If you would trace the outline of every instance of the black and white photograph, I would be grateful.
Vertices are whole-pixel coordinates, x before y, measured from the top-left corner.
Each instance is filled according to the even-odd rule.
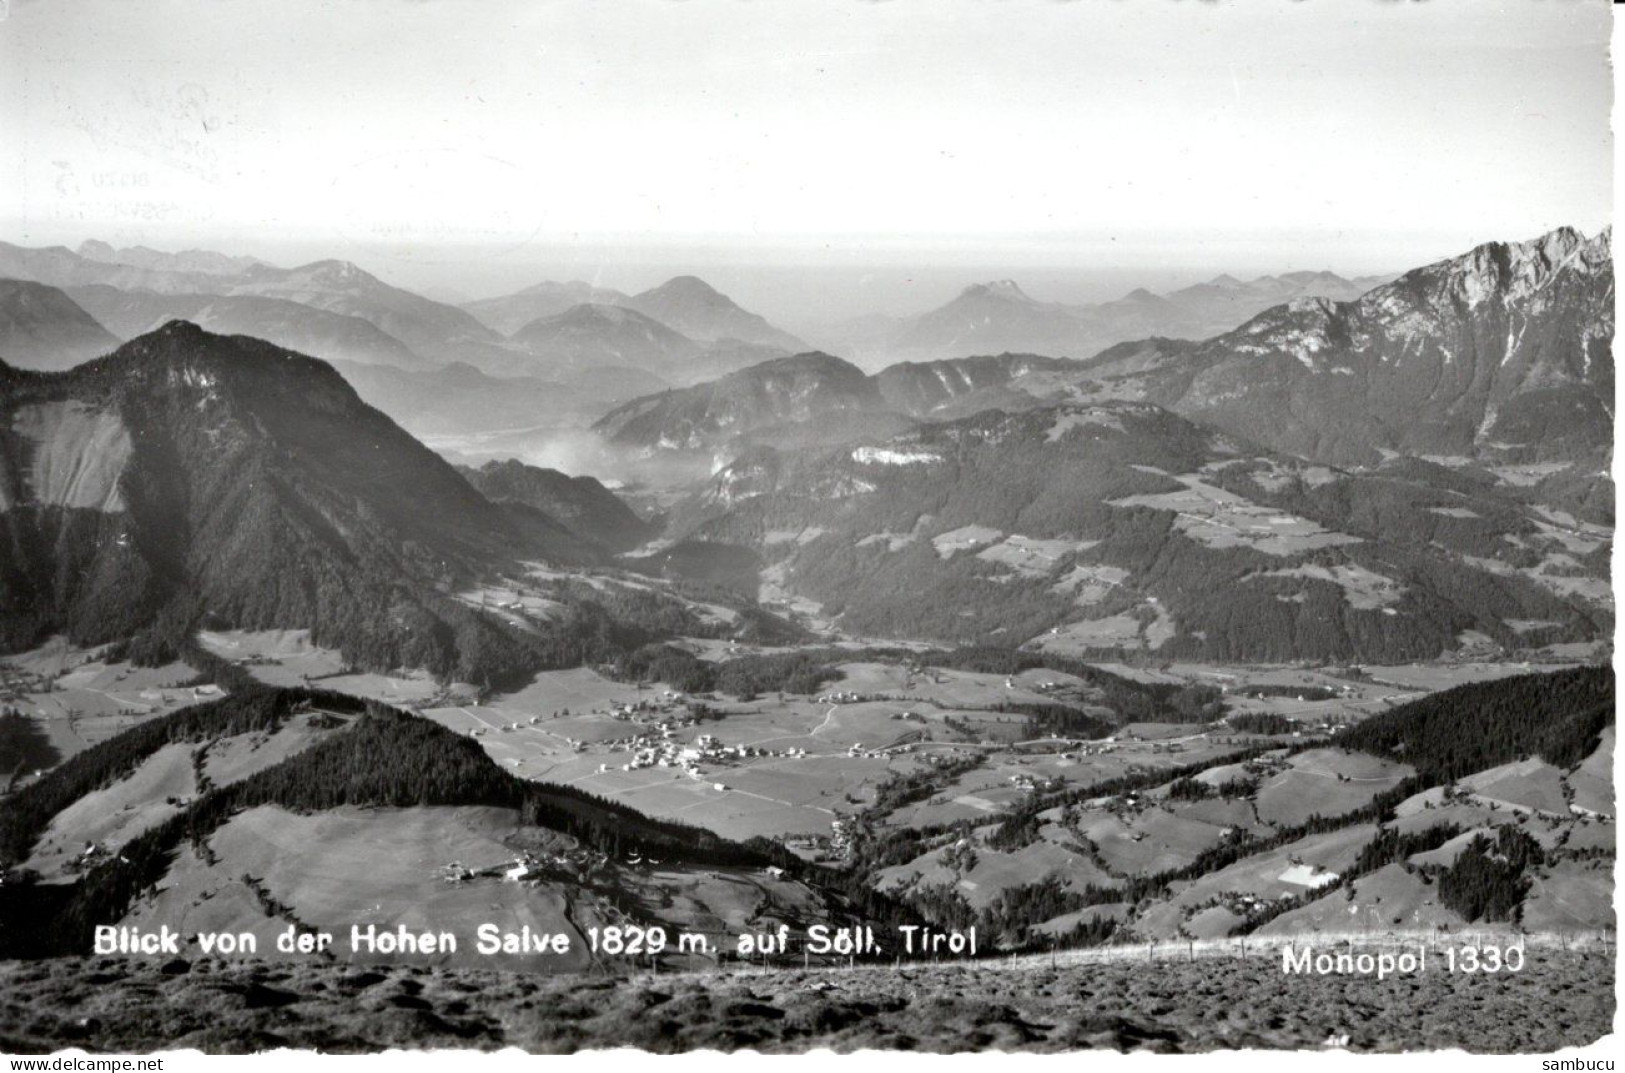
[[[1617,1008],[1614,609],[1614,5],[1583,0],[0,0],[0,1050],[9,1070],[193,1070],[228,1055],[318,1061],[402,1051],[516,1069],[536,1055],[986,1055],[1194,1054],[1300,1070],[1305,1056],[1522,1056],[1513,1069],[1612,1069]]]

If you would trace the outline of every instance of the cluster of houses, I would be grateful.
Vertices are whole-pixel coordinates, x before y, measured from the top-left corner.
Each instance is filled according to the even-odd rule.
[[[87,841],[82,851],[76,856],[67,857],[62,864],[62,872],[66,874],[78,874],[115,857],[114,851],[108,847],[94,841]],[[126,861],[122,855],[117,855],[117,860]]]
[[[624,702],[612,705],[607,713],[619,721],[633,721],[641,716],[673,714],[680,708],[686,709],[688,698],[682,693],[668,689],[663,692],[659,698],[651,699],[641,699],[635,702]],[[690,717],[679,725],[688,725],[695,721]]]
[[[466,866],[457,860],[440,867],[439,876],[446,883],[456,885],[482,878],[492,878],[507,882],[522,883],[561,878],[585,879],[608,863],[608,857],[602,853],[581,848],[561,854],[541,854],[525,851],[509,861],[478,868]],[[629,858],[629,864],[643,863],[640,859]]]
[[[864,703],[878,698],[868,694],[860,693],[853,691],[838,691],[818,695],[815,699],[816,703],[837,705],[842,704]]]
[[[1025,687],[1041,694],[1049,694],[1067,688],[1064,684],[1049,680]],[[1005,689],[1013,689],[1019,686],[1014,676],[1007,676],[1004,682]]]
[[[688,744],[673,739],[673,725],[662,722],[655,733],[642,735],[627,743],[633,751],[633,758],[619,768],[625,772],[652,767],[679,768],[691,778],[701,778],[701,764],[729,764],[737,761],[768,757],[798,758],[806,756],[806,749],[799,747],[775,750],[746,745],[725,745],[710,734],[701,734]],[[610,764],[600,764],[599,773],[608,772]],[[717,790],[725,790],[726,786],[718,782]]]
[[[687,706],[687,698],[682,694],[668,689],[659,699],[646,699],[615,704],[605,711],[594,710],[594,714],[607,714],[617,721],[628,722],[645,722],[656,716],[668,716],[657,725],[659,730],[669,735],[670,729],[696,725],[699,721]],[[516,720],[494,726],[498,732],[508,733],[545,723],[542,716],[534,715],[523,721]],[[493,728],[489,726],[477,726],[468,730],[469,736],[478,738],[488,735]],[[641,739],[639,735],[612,740],[604,744],[632,744]],[[564,735],[564,740],[574,746],[577,752],[584,751],[584,743]],[[552,712],[553,719],[570,716],[569,709]]]
[[[855,818],[847,817],[838,817],[831,823],[831,833],[829,837],[829,848],[832,854],[839,855],[846,854],[859,830],[859,824]]]
[[[1056,777],[1042,778],[1029,773],[1022,772],[1009,776],[1008,781],[1019,790],[1026,794],[1057,791],[1065,788],[1065,781]]]
[[[1239,917],[1250,918],[1265,911],[1275,904],[1277,899],[1251,893],[1226,892],[1214,900],[1215,902]]]

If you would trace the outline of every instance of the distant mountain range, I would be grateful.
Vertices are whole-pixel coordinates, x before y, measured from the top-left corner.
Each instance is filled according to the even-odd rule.
[[[143,269],[188,273],[200,273],[226,276],[235,275],[267,264],[257,258],[242,256],[232,256],[205,250],[190,250],[175,252],[165,252],[142,246],[116,248],[107,243],[95,240],[86,240],[79,245],[75,251],[80,257],[112,265],[123,265]]]
[[[661,323],[634,310],[613,305],[580,304],[560,313],[533,320],[513,333],[512,340],[526,349],[571,367],[610,364],[638,367],[669,367],[697,349],[693,341]]]
[[[635,295],[579,282],[557,282],[545,281],[509,295],[465,303],[464,308],[494,330],[510,337],[534,322],[561,315],[579,306],[614,306],[629,309],[700,344],[732,341],[772,348],[786,353],[810,350],[805,342],[769,323],[765,318],[745,310],[704,281],[693,276],[680,276]]]
[[[185,319],[214,333],[251,335],[306,353],[319,354],[329,359],[410,369],[426,369],[433,364],[368,320],[348,314],[333,312],[284,298],[203,294],[165,294],[143,291],[124,291],[104,283],[70,287],[65,293],[106,328],[125,340],[157,329],[172,320]]]
[[[464,307],[490,326],[509,335],[513,344],[541,360],[548,369],[596,366],[629,366],[659,373],[673,383],[686,384],[727,373],[750,364],[808,349],[805,343],[744,309],[697,277],[683,276],[633,296],[580,283],[542,283],[508,296],[469,303]]]
[[[110,287],[135,295],[118,315],[143,319],[149,308],[157,318],[174,311],[161,309],[155,295],[171,296],[185,303],[200,297],[276,299],[369,323],[415,355],[414,365],[463,360],[494,370],[527,360],[523,354],[507,349],[504,339],[462,310],[387,284],[349,262],[329,259],[286,270],[257,261],[246,263],[195,253],[140,258],[138,264],[104,261],[59,247],[31,249],[0,242],[0,277],[30,280],[62,288]],[[356,329],[347,322],[335,322],[337,336],[328,340],[322,322],[299,327],[302,338],[281,339],[294,320],[283,307],[263,307],[259,315],[241,305],[226,315],[270,340],[288,345],[325,342],[337,351],[356,339]],[[110,310],[121,307],[103,292],[95,301]]]
[[[204,255],[210,270],[199,268],[188,254],[159,255],[155,258],[139,257],[137,263],[126,263],[95,256],[111,248],[93,241],[82,245],[79,253],[62,246],[33,248],[0,242],[0,277],[33,281],[61,287],[103,284],[126,290],[144,290],[165,293],[206,293],[223,282],[222,274],[215,271],[224,255]]]
[[[567,282],[544,281],[512,294],[464,303],[463,308],[489,327],[504,335],[511,335],[533,321],[563,313],[577,305],[624,305],[629,297],[617,290],[601,288],[579,281]]]
[[[227,289],[228,294],[281,298],[330,312],[359,317],[399,340],[419,355],[435,362],[464,361],[496,374],[526,370],[524,358],[507,347],[504,340],[465,311],[387,284],[348,261],[326,260],[286,270],[259,265],[242,273]]]
[[[1198,343],[1156,337],[1120,343],[1083,362],[1011,354],[888,366],[876,375],[876,390],[865,394],[813,392],[797,400],[798,422],[825,412],[881,408],[919,418],[943,418],[991,407],[1014,411],[1049,402],[1116,398],[1149,401],[1288,453],[1337,464],[1367,464],[1393,453],[1530,462],[1589,457],[1612,444],[1613,333],[1611,233],[1587,240],[1566,229],[1521,244],[1491,243],[1456,258],[1415,270],[1350,302],[1301,297],[1267,309],[1241,326]],[[725,391],[707,385],[630,402],[605,417],[596,428],[618,442],[659,450],[711,450],[729,435],[785,421],[788,409],[752,369],[733,374]],[[1069,313],[1033,303],[1011,284],[971,289],[961,310],[1012,307],[1044,310],[1027,323],[1062,324]],[[833,358],[815,354],[773,363],[770,380],[784,384],[792,362],[804,363],[809,378],[829,377]],[[1269,291],[1261,284],[1214,286],[1213,290]],[[857,367],[841,362],[846,383],[857,384]],[[1286,281],[1306,285],[1326,282],[1321,274]],[[707,417],[694,421],[702,399]]]
[[[542,380],[567,385],[568,422],[580,424],[633,394],[669,383],[690,384],[806,347],[694,277],[682,277],[634,296],[581,283],[543,283],[506,297],[469,303],[466,310],[385,283],[350,262],[327,259],[288,270],[254,259],[196,250],[170,254],[141,247],[121,249],[88,241],[75,250],[59,247],[35,249],[0,243],[0,277],[57,288],[63,298],[32,290],[29,308],[20,289],[0,293],[0,343],[9,343],[6,359],[20,367],[60,368],[109,349],[109,337],[130,339],[182,318],[219,333],[248,335],[354,366],[390,367],[422,373],[459,363],[500,379]],[[419,427],[453,428],[467,408],[458,400],[425,396],[411,409],[391,413]],[[550,404],[543,411],[534,425],[555,419],[561,407]],[[96,323],[107,335],[85,328]]]
[[[1012,279],[971,285],[945,305],[910,318],[871,316],[828,326],[820,336],[830,347],[873,369],[877,364],[1013,352],[1083,359],[1122,341],[1149,336],[1201,339],[1223,332],[1271,306],[1308,295],[1346,301],[1385,281],[1387,277],[1343,278],[1329,272],[1297,272],[1242,281],[1226,276],[1159,296],[1141,287],[1118,300],[1095,304],[1067,304],[1034,300]]]
[[[542,360],[538,363],[554,375],[580,373],[590,370],[637,369],[656,374],[676,384],[692,383],[787,353],[777,346],[728,338],[715,341],[696,341],[627,306],[587,303],[529,322],[511,335],[512,342]]]
[[[633,296],[625,301],[630,307],[695,339],[711,341],[733,340],[776,347],[792,352],[810,349],[802,340],[769,324],[763,317],[747,311],[697,277],[680,275],[659,286]]]

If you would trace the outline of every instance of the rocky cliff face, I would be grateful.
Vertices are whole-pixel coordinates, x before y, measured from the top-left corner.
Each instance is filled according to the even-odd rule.
[[[1348,303],[1307,298],[1272,308],[1242,326],[1194,348],[1166,346],[1157,362],[1138,352],[1136,369],[1097,362],[1093,374],[1111,381],[1115,392],[1152,399],[1201,421],[1249,435],[1277,449],[1329,462],[1370,464],[1384,452],[1539,459],[1606,451],[1612,443],[1614,288],[1609,230],[1588,240],[1571,229],[1560,229],[1527,243],[1487,243],[1460,257],[1415,270]]]

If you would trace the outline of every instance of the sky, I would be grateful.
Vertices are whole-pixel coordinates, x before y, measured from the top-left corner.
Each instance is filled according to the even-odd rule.
[[[769,304],[792,303],[798,280],[823,280],[833,307],[904,308],[991,273],[1027,275],[1039,297],[1094,299],[1133,285],[1313,267],[1353,273],[1403,270],[1493,239],[1523,239],[1566,223],[1592,233],[1612,219],[1610,5],[1580,0],[697,0],[345,0],[141,0],[11,0],[0,28],[0,237],[27,245],[105,241],[256,254],[282,263],[346,256],[401,284],[473,298],[564,275],[635,289],[680,269],[722,274]]]

